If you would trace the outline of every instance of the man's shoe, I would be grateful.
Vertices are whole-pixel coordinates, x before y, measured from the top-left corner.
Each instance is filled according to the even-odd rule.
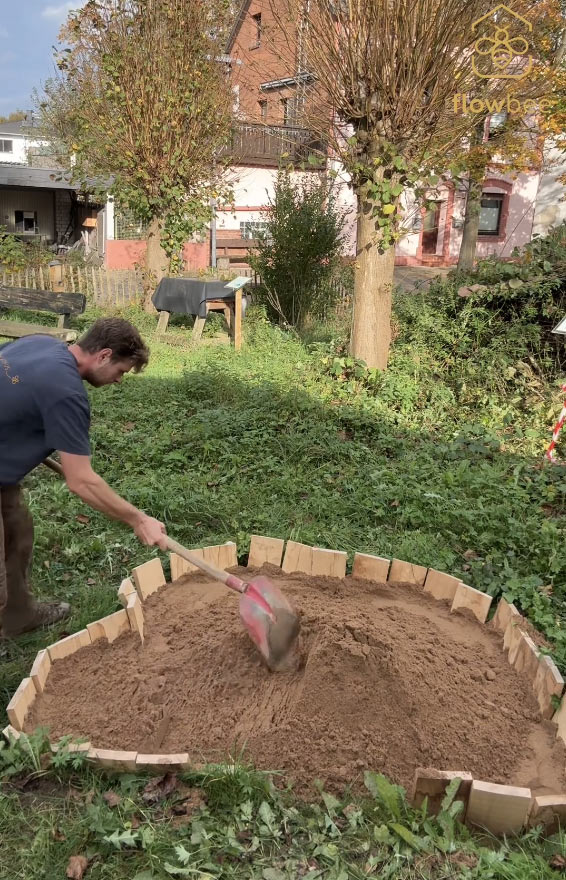
[[[12,629],[9,625],[7,627],[5,619],[2,623],[2,636],[9,638],[13,638],[17,636],[34,630],[44,626],[50,626],[68,617],[71,611],[71,607],[69,603],[63,602],[46,602],[36,604],[31,617],[29,621],[25,624]]]

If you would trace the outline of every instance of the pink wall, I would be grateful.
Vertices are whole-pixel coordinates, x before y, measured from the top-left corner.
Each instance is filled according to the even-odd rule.
[[[146,242],[137,240],[107,240],[106,245],[106,256],[105,261],[108,269],[130,269],[143,264],[145,259]],[[209,244],[207,240],[203,242],[187,242],[183,249],[183,258],[186,270],[205,269],[209,264]]]
[[[106,249],[105,262],[108,269],[130,269],[144,262],[146,247],[146,241],[130,240],[107,240],[106,245]]]

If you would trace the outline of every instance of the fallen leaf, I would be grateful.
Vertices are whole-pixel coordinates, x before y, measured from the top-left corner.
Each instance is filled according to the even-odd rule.
[[[177,777],[175,773],[168,772],[164,776],[153,779],[145,787],[142,794],[142,798],[146,804],[156,803],[171,794],[177,788]]]
[[[392,507],[399,507],[400,505],[400,501],[396,499],[397,500],[393,500],[390,505]]]
[[[477,552],[471,549],[467,549],[463,554],[463,557],[467,560],[475,559],[479,557],[478,556]]]
[[[56,827],[53,831],[53,839],[57,841],[62,841],[66,840],[66,838],[64,834],[57,828]]]
[[[88,860],[85,856],[79,855],[81,856],[71,856],[66,871],[66,876],[72,880],[82,880],[85,872],[88,866]]]
[[[123,431],[130,431],[134,429],[135,427],[135,423],[129,421],[123,424]]]
[[[44,560],[44,565],[48,570],[50,567],[50,561],[48,560]]]
[[[84,514],[80,514],[76,516],[76,520],[80,523],[85,524],[89,522],[90,521],[90,517]]]
[[[550,867],[555,869],[562,870],[566,869],[566,857],[561,855],[557,854],[551,858],[549,862]]]
[[[96,580],[92,578],[88,578],[86,582],[89,585],[94,585],[96,584]]]
[[[181,798],[172,805],[171,811],[176,818],[176,824],[190,821],[196,811],[205,806],[206,802],[206,796],[203,791],[197,788],[192,788],[181,783],[176,792]]]
[[[114,808],[120,804],[122,799],[115,791],[109,790],[102,795],[104,800],[110,808]]]

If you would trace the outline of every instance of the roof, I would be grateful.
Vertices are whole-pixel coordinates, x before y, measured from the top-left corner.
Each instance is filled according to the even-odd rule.
[[[226,52],[230,54],[230,52],[242,23],[249,8],[251,0],[243,0],[239,11],[237,15],[227,41],[226,48]]]
[[[70,184],[69,179],[60,179],[62,175],[61,171],[11,164],[0,164],[0,186],[10,186],[73,190],[79,188]]]
[[[5,122],[0,122],[0,135],[6,135],[22,137],[37,135],[37,128],[31,122],[26,119],[22,120]]]

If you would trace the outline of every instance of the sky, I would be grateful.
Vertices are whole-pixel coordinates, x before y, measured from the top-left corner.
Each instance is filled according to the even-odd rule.
[[[52,47],[56,44],[59,28],[66,18],[69,10],[82,5],[82,0],[22,0],[0,0],[0,115],[6,115],[15,110],[28,110],[32,108],[31,96],[34,88],[41,89],[42,83],[52,75],[54,68]]]

